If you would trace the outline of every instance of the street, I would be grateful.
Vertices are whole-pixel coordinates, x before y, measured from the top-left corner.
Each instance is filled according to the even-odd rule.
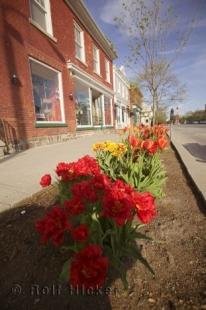
[[[171,138],[172,142],[179,154],[188,172],[202,195],[206,199],[206,124],[197,125],[199,124],[192,124],[190,125],[171,125]]]
[[[192,142],[194,142],[202,144],[206,144],[206,124],[193,124],[189,125],[174,125],[172,126],[172,130],[174,133],[178,133],[178,135],[182,135],[181,136],[184,140],[184,137]]]
[[[172,136],[177,137],[177,135],[182,144],[192,156],[196,158],[197,161],[206,161],[206,124],[202,124],[200,125],[196,124],[192,124],[190,125],[178,125],[172,126]]]

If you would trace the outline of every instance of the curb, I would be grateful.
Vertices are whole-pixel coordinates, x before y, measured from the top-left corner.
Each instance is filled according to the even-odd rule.
[[[189,185],[194,194],[197,195],[197,200],[200,200],[203,204],[204,208],[205,209],[201,211],[203,211],[206,215],[206,199],[204,195],[194,180],[187,167],[187,166],[183,160],[174,143],[170,140],[170,144],[176,155],[178,159],[181,164],[183,172],[185,175],[185,176],[189,178]]]

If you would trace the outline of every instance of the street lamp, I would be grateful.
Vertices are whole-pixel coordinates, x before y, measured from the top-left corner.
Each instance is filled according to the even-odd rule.
[[[172,125],[171,127],[172,123],[174,123],[174,111],[173,107],[170,111],[170,140],[171,142],[171,137],[172,133],[171,129]]]
[[[170,111],[170,123],[174,122],[174,110],[173,107]]]

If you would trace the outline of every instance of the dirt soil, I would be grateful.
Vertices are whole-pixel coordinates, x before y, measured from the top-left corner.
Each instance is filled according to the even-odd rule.
[[[162,155],[168,174],[165,198],[158,203],[158,216],[153,223],[141,229],[155,241],[142,241],[143,253],[155,272],[155,278],[138,262],[133,264],[128,270],[128,277],[130,286],[128,291],[124,291],[120,279],[113,277],[110,282],[109,287],[106,291],[97,292],[94,297],[91,291],[87,294],[72,291],[69,287],[58,282],[58,276],[63,263],[68,258],[68,254],[62,252],[56,247],[39,245],[39,237],[34,228],[35,221],[43,215],[46,208],[53,204],[56,189],[52,187],[35,195],[32,199],[26,200],[14,208],[0,214],[0,309],[25,310],[36,309],[40,310],[89,309],[95,310],[102,309],[145,309],[165,309],[206,309],[206,218],[204,213],[205,207],[193,191],[190,183],[184,173],[173,151],[169,150]]]

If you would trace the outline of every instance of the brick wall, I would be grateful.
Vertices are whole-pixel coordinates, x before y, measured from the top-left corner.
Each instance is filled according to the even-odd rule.
[[[53,31],[54,40],[42,32],[29,22],[30,13],[29,6],[29,0],[1,0],[0,3],[0,101],[0,118],[6,121],[13,130],[16,139],[27,140],[42,136],[49,136],[65,134],[75,132],[76,128],[75,108],[74,101],[69,98],[69,94],[74,92],[74,84],[66,66],[66,61],[70,60],[110,88],[112,88],[112,84],[106,83],[105,62],[105,52],[100,49],[101,77],[93,73],[93,50],[92,48],[94,40],[82,25],[63,0],[50,0]],[[43,128],[37,128],[35,120],[35,111],[33,102],[31,76],[30,77],[29,57],[32,57],[62,72],[65,117],[66,123],[65,127]],[[75,58],[75,52],[73,22],[74,18],[85,32],[85,36],[86,66]],[[12,82],[12,77],[14,73],[19,78],[15,86]],[[111,82],[112,80],[112,65],[111,67]],[[96,42],[94,43],[100,48]]]

